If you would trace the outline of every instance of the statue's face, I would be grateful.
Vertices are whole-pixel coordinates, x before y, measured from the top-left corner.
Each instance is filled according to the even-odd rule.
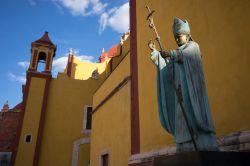
[[[181,46],[187,43],[188,39],[187,35],[185,34],[179,34],[175,36],[175,39],[178,46]]]

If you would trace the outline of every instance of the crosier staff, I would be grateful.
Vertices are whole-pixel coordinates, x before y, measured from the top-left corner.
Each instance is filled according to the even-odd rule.
[[[160,50],[163,51],[162,45],[160,40],[160,36],[159,36],[154,23],[153,18],[152,16],[155,11],[153,10],[152,12],[148,6],[145,7],[147,8],[149,15],[148,13],[147,19],[149,22],[149,27],[155,32],[156,38],[157,41],[160,47]],[[150,42],[153,44],[151,40]]]
[[[192,142],[196,151],[198,150],[194,137],[193,131],[188,122],[188,120],[183,104],[183,99],[181,90],[181,86],[179,84],[178,89],[174,81],[172,81],[173,86],[177,97],[178,103],[180,104],[181,110],[184,116],[185,121],[188,128],[189,133],[191,137]],[[147,8],[149,15],[148,13],[147,19],[149,22],[149,27],[154,31],[156,36],[156,40],[158,43],[161,51],[163,51],[162,45],[160,39],[160,37],[156,29],[156,27],[153,20],[153,16],[152,16],[155,11],[153,10],[152,12],[148,6],[145,7]],[[151,39],[148,44],[148,45],[152,50],[155,49],[155,44]]]

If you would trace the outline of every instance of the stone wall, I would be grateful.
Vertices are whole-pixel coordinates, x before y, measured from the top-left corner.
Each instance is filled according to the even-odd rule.
[[[217,137],[217,141],[220,151],[229,152],[250,152],[250,130],[246,131],[241,131],[228,134],[223,136]],[[156,150],[154,150],[138,154],[133,155],[129,158],[128,165],[131,166],[151,166],[153,163],[154,158],[161,156],[167,156],[176,154],[176,149],[173,145],[172,147],[168,147]]]

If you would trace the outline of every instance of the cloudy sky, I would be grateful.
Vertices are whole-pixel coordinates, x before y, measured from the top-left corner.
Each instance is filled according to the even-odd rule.
[[[56,77],[58,71],[62,71],[66,65],[69,49],[72,48],[74,53],[82,60],[97,62],[103,47],[106,51],[113,45],[118,43],[122,34],[129,30],[129,7],[128,0],[1,0],[0,5],[0,18],[1,22],[0,31],[0,56],[1,58],[0,63],[1,67],[0,78],[1,83],[0,90],[0,108],[7,100],[11,108],[22,101],[22,95],[21,88],[25,81],[25,77],[26,71],[29,65],[31,43],[39,38],[47,31],[53,43],[57,45],[57,51],[53,63],[53,76]]]

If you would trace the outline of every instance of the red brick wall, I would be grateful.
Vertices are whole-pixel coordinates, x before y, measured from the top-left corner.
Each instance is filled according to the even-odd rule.
[[[13,148],[16,134],[18,125],[18,121],[20,116],[20,112],[17,112],[9,111],[7,112],[0,112],[0,152],[11,152]]]

